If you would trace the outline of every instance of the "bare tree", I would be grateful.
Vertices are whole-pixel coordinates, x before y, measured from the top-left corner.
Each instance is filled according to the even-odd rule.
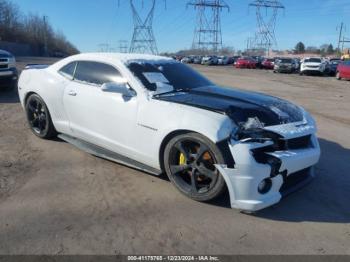
[[[14,4],[8,0],[0,0],[0,40],[5,41],[23,43],[29,44],[36,53],[40,55],[48,54],[49,55],[53,55],[60,54],[61,56],[75,54],[79,52],[75,46],[68,42],[62,32],[55,32],[55,31],[47,19],[36,14],[31,14],[24,16],[20,11],[17,5]]]

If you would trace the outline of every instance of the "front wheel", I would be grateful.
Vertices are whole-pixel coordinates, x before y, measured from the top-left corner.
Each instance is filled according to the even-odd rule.
[[[50,114],[48,109],[45,103],[39,95],[33,94],[27,99],[25,107],[28,121],[31,131],[37,136],[43,139],[49,139],[55,137],[57,133],[52,122]]]
[[[204,202],[212,200],[221,195],[226,189],[224,179],[216,168],[215,164],[224,164],[224,158],[221,152],[214,143],[205,137],[196,133],[189,133],[177,136],[171,140],[165,148],[164,161],[165,170],[170,180],[180,192],[188,197],[197,201]]]

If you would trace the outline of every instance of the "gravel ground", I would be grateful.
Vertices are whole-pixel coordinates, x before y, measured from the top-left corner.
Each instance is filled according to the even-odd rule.
[[[317,178],[307,187],[285,199],[279,204],[253,215],[245,215],[230,209],[227,195],[209,204],[198,203],[181,196],[165,177],[155,177],[87,154],[62,141],[43,141],[32,135],[27,126],[24,115],[15,92],[0,92],[0,254],[194,254],[350,254],[350,131],[350,81],[338,81],[333,78],[275,74],[261,70],[237,70],[230,67],[197,67],[196,68],[218,84],[267,93],[287,99],[303,106],[315,116],[319,125],[319,134],[323,155],[316,169]],[[19,59],[19,68],[28,63],[50,63],[39,59]]]

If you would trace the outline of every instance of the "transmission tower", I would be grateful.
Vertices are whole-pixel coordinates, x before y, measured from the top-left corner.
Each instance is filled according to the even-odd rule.
[[[216,53],[222,46],[221,18],[220,14],[223,8],[229,10],[229,6],[222,0],[192,0],[187,3],[187,6],[193,6],[197,11],[197,22],[195,30],[192,48],[195,49],[201,49],[212,50]]]
[[[279,10],[285,9],[284,5],[277,0],[256,0],[249,4],[250,7],[254,7],[256,9],[257,25],[258,27],[254,42],[255,48],[264,50],[268,53],[272,46],[277,46],[277,42],[275,34],[276,23],[277,21],[277,17]],[[263,14],[265,11],[265,15]]]
[[[124,40],[120,40],[119,43],[119,49],[120,53],[128,53],[128,41]]]
[[[156,0],[149,0],[151,3],[151,7],[145,19],[142,19],[135,5],[133,0],[130,0],[130,4],[132,12],[134,24],[134,30],[130,47],[129,52],[132,53],[145,53],[158,54],[158,51],[155,38],[153,32],[153,20],[156,4]],[[142,8],[144,5],[144,1],[142,0]]]

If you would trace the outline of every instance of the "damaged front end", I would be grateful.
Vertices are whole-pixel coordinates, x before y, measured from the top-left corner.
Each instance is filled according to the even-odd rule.
[[[257,118],[251,118],[243,124],[233,133],[229,143],[230,151],[234,160],[234,166],[225,166],[221,165],[217,167],[225,179],[229,190],[232,208],[253,212],[270,206],[279,202],[282,197],[300,188],[310,181],[313,177],[313,166],[319,161],[320,153],[320,149],[316,134],[316,128],[315,123],[311,117],[305,112],[303,121],[272,126],[265,127]]]

